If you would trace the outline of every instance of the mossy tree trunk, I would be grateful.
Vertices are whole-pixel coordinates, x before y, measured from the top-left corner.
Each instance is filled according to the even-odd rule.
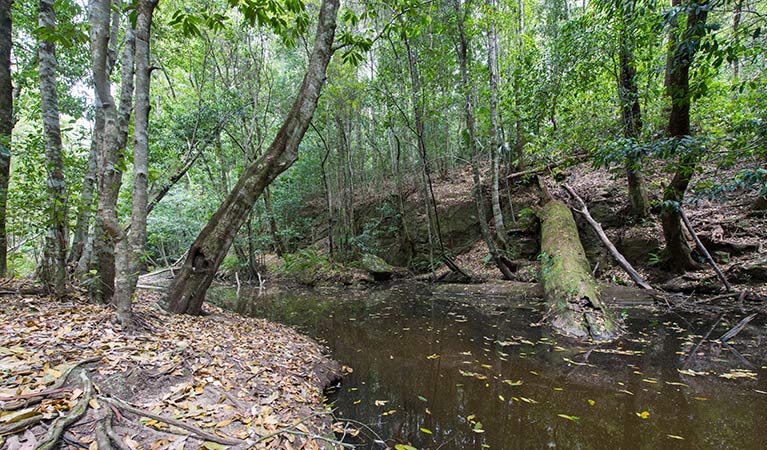
[[[619,332],[618,322],[603,303],[599,289],[592,273],[582,245],[579,238],[577,228],[570,209],[561,201],[552,200],[547,202],[539,214],[541,221],[541,276],[544,292],[544,298],[550,307],[550,320],[553,327],[564,334],[580,338],[591,338],[595,340],[608,340],[614,338]]]

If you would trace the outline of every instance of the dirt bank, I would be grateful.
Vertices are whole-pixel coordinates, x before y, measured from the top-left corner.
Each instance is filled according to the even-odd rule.
[[[110,417],[113,427],[112,445],[116,448],[178,449],[183,448],[220,448],[224,445],[245,448],[314,448],[331,446],[333,421],[323,403],[323,388],[340,376],[340,367],[325,355],[325,349],[314,341],[284,326],[258,319],[240,317],[208,305],[208,317],[168,316],[154,305],[154,294],[143,292],[135,306],[140,331],[126,336],[113,320],[113,312],[109,307],[87,304],[76,298],[62,303],[39,297],[0,297],[0,446],[4,449],[34,448],[54,426],[56,417],[69,416],[83,409],[83,416],[65,429],[58,441],[71,448],[103,448],[97,441]],[[87,386],[91,381],[95,388],[91,393]]]

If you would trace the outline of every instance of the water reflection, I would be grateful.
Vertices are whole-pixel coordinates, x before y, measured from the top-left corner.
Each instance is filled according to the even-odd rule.
[[[538,326],[542,305],[483,296],[433,295],[419,286],[395,286],[385,289],[362,292],[294,292],[270,296],[231,298],[231,292],[219,291],[213,295],[229,307],[247,315],[264,317],[291,325],[327,344],[336,359],[354,369],[332,399],[340,417],[355,419],[370,428],[362,431],[366,445],[376,448],[375,439],[383,439],[391,448],[398,444],[434,449],[600,449],[619,450],[670,449],[726,449],[753,450],[765,448],[762,432],[767,421],[764,381],[728,380],[712,375],[692,377],[680,374],[682,354],[687,353],[706,320],[659,315],[643,310],[628,310],[630,334],[621,341],[597,347],[575,344]],[[715,359],[704,355],[690,367],[694,370],[717,369],[705,365],[733,366],[726,353]],[[758,337],[744,334],[739,345],[756,347]],[[764,369],[759,369],[760,380],[764,380]]]

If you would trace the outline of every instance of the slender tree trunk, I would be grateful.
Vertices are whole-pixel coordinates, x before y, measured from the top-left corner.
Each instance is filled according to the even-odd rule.
[[[498,117],[497,109],[498,101],[497,95],[498,87],[498,80],[496,66],[496,61],[497,37],[495,20],[491,18],[488,34],[488,65],[490,89],[490,145],[492,169],[492,191],[491,196],[493,215],[496,230],[496,234],[500,243],[506,247],[505,226],[500,199],[499,179],[500,175],[500,164],[501,150],[499,140]],[[490,5],[492,9],[491,15],[495,13],[496,7],[494,0],[490,0]]]
[[[97,184],[98,188],[97,207],[94,225],[91,263],[90,267],[96,274],[90,286],[91,300],[97,303],[109,303],[114,295],[116,270],[115,261],[115,244],[122,236],[117,214],[117,200],[122,179],[121,162],[127,141],[128,127],[132,106],[134,79],[135,38],[129,23],[126,24],[126,41],[122,59],[122,79],[119,112],[115,104],[111,91],[110,76],[114,55],[110,56],[110,42],[111,28],[118,25],[111,22],[111,2],[107,0],[90,0],[88,7],[92,67],[97,110],[103,114],[103,128],[99,128],[100,122],[96,122],[93,135],[98,150],[97,157]]]
[[[703,36],[709,5],[705,2],[700,5],[689,5],[686,28],[672,49],[673,53],[668,59],[671,65],[667,70],[668,76],[668,94],[671,99],[671,108],[668,129],[669,135],[674,138],[681,138],[690,134],[690,109],[691,99],[689,87],[689,71],[699,43]],[[696,165],[698,156],[691,152],[687,152],[678,160],[676,172],[664,193],[664,205],[661,215],[664,236],[666,241],[666,257],[673,271],[682,272],[688,269],[694,269],[700,267],[691,257],[691,250],[684,235],[678,208],[682,202]]]
[[[517,163],[516,170],[519,172],[525,170],[524,145],[524,135],[520,97],[521,83],[517,76],[514,81],[514,105],[516,118],[515,123],[515,131],[516,137],[515,142],[515,146],[517,157]],[[518,0],[518,31],[519,61],[520,67],[524,62],[525,49],[524,42],[525,22],[524,17],[525,12],[524,5],[524,0]]]
[[[469,59],[468,48],[469,43],[466,34],[464,24],[465,11],[461,9],[457,0],[455,6],[459,35],[458,53],[465,105],[465,112],[468,136],[468,143],[474,183],[473,189],[481,233],[485,241],[492,259],[498,268],[507,279],[513,279],[513,274],[503,261],[490,232],[483,197],[478,165],[478,152],[476,146],[476,139],[474,109],[474,98],[468,72]]]
[[[285,246],[279,233],[279,231],[271,204],[271,198],[270,191],[267,186],[263,193],[264,206],[267,214],[269,226],[270,234],[275,247],[275,251],[278,256],[282,257],[286,252]]]
[[[77,219],[73,235],[72,246],[68,259],[69,264],[77,264],[83,254],[86,243],[89,238],[88,234],[90,226],[90,221],[93,209],[94,197],[97,172],[97,147],[92,140],[89,156],[87,170],[84,176],[80,202],[77,209]],[[97,111],[95,121],[99,121],[103,122],[100,111]]]
[[[740,41],[739,31],[743,6],[743,0],[736,0],[733,4],[733,22],[732,26],[735,46],[737,48]],[[740,66],[740,61],[737,52],[733,56],[732,64],[733,74],[733,82],[736,84],[739,78]]]
[[[132,299],[143,262],[143,257],[145,246],[148,208],[148,127],[150,107],[149,97],[151,76],[150,57],[150,34],[153,14],[159,0],[141,0],[136,4],[135,53],[135,105],[133,159],[133,190],[131,220],[125,248],[120,245],[118,275],[114,300],[118,318],[125,327],[132,327]],[[131,25],[126,24],[129,31]]]
[[[67,217],[67,201],[65,183],[57,89],[57,64],[55,43],[46,39],[40,39],[38,52],[41,102],[45,140],[47,180],[50,213],[44,253],[44,259],[41,274],[42,280],[51,294],[59,298],[64,296],[67,282],[66,265],[67,235],[66,231]],[[39,0],[39,27],[51,30],[56,28],[56,17],[53,0]]]
[[[7,197],[10,172],[11,144],[12,131],[14,126],[13,115],[13,90],[11,72],[12,26],[11,4],[13,0],[0,0],[0,279],[6,275],[7,261],[7,251],[8,245],[7,241],[6,218]]]
[[[227,253],[237,233],[258,198],[269,184],[296,160],[298,147],[312,119],[326,75],[326,70],[332,54],[339,0],[322,0],[315,41],[304,78],[293,105],[268,150],[257,160],[246,167],[234,188],[194,242],[182,267],[171,287],[167,301],[167,308],[175,313],[200,314],[207,289],[213,280],[217,270]]]
[[[636,82],[636,70],[633,60],[632,30],[631,26],[633,15],[634,1],[632,0],[622,5],[625,10],[621,18],[621,24],[619,50],[619,98],[621,105],[622,120],[625,138],[637,140],[640,136],[642,125],[641,112],[638,88]],[[626,162],[626,169],[631,215],[639,219],[645,219],[649,214],[649,201],[645,181],[636,158],[630,156]]]

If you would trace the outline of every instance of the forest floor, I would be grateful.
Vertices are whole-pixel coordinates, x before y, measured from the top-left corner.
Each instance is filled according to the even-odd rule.
[[[181,449],[186,448],[312,448],[327,447],[338,427],[323,404],[323,388],[338,379],[342,369],[327,357],[322,346],[285,326],[258,319],[241,317],[208,305],[206,316],[168,315],[157,307],[155,293],[142,292],[134,307],[139,330],[126,335],[114,319],[114,311],[107,306],[89,304],[75,295],[63,303],[39,296],[0,296],[0,448],[11,450],[36,448],[61,425],[64,417],[77,417],[56,440],[65,448]]]
[[[651,203],[653,207],[651,217],[641,222],[631,221],[627,209],[628,199],[624,172],[595,169],[584,162],[555,175],[559,182],[547,177],[554,196],[573,206],[575,202],[562,187],[565,182],[581,197],[613,243],[620,249],[625,249],[627,258],[645,279],[655,286],[671,292],[682,292],[686,294],[722,294],[724,288],[711,267],[704,262],[702,254],[689,239],[695,257],[701,261],[703,269],[681,275],[672,273],[663,268],[660,260],[664,244],[659,212],[663,187],[670,177],[659,167],[652,167],[646,178]],[[748,290],[752,297],[767,298],[767,211],[755,211],[751,209],[756,199],[755,190],[726,189],[744,165],[724,169],[706,165],[694,177],[683,207],[694,229],[736,291]],[[578,214],[574,214],[578,223],[582,241],[591,260],[598,281],[631,286],[633,282],[612,258],[592,230]],[[457,263],[481,280],[500,280],[503,276],[487,258],[487,247],[479,235],[472,248],[456,257]],[[458,197],[470,198],[473,183],[464,170],[435,181],[441,187],[435,191],[438,204],[455,202]],[[526,208],[534,208],[538,200],[534,184],[520,179],[510,185],[511,198],[517,212]],[[520,281],[535,281],[538,262],[530,259],[526,270],[517,272]],[[705,194],[708,185],[723,186],[712,199]],[[507,218],[507,228],[520,227],[518,213],[513,222]],[[444,275],[450,269],[442,268],[437,275]]]

